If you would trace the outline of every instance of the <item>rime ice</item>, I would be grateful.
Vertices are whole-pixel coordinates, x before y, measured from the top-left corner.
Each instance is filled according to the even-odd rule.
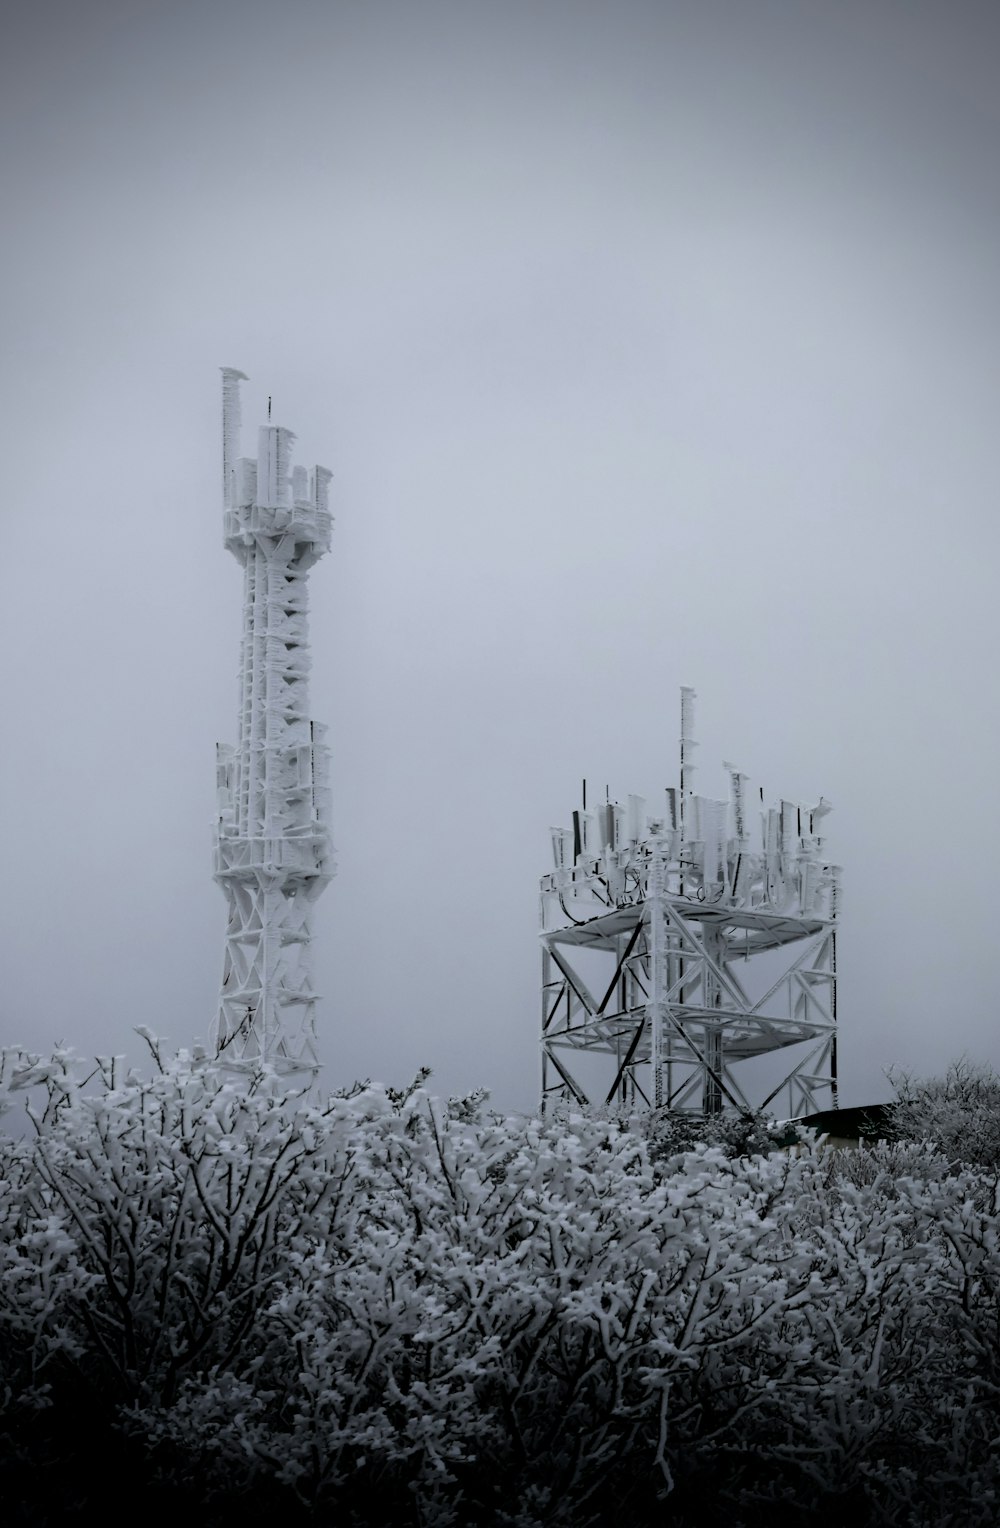
[[[318,466],[311,471],[291,465],[292,431],[268,424],[259,428],[257,458],[239,457],[241,372],[226,367],[223,371],[223,453],[224,543],[244,568],[244,592],[240,679],[239,742],[217,747],[218,817],[215,840],[215,876],[229,903],[222,988],[213,1038],[215,1053],[229,1064],[250,1069],[263,1062],[283,1072],[316,1071],[315,998],[309,968],[309,912],[333,872],[329,827],[328,751],[322,741],[325,729],[308,716],[307,574],[330,545],[329,470]]]
[[[671,787],[652,815],[640,796],[574,813],[574,829],[552,829],[554,869],[541,880],[542,954],[542,1104],[557,1098],[720,1113],[763,1108],[782,1096],[791,1117],[837,1104],[836,1003],[836,924],[840,868],[827,862],[821,832],[829,803],[807,807],[785,800],[768,809],[740,772],[729,765],[730,801],[714,801],[691,791],[694,691],[682,689],[679,790]],[[784,1052],[786,1069],[765,1097],[752,1103],[741,1063]],[[604,1060],[584,1073],[577,1061],[586,1051]]]

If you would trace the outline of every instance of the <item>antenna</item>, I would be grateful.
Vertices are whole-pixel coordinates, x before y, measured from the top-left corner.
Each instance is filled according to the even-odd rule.
[[[223,383],[222,405],[223,415],[223,501],[226,506],[231,505],[233,471],[239,448],[241,414],[239,387],[240,382],[247,380],[246,375],[233,367],[221,367]]]
[[[682,841],[684,837],[686,818],[686,807],[689,790],[689,777],[694,767],[690,756],[696,745],[692,736],[694,720],[694,701],[696,697],[696,691],[688,686],[681,686],[680,781],[680,825]]]

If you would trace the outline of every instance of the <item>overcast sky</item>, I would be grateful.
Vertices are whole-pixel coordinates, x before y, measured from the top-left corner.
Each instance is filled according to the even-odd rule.
[[[80,0],[18,7],[5,22],[1,96],[4,750],[1,760],[5,1040],[141,1056],[137,1023],[186,1046],[205,1035],[220,979],[226,901],[210,878],[215,740],[235,740],[241,579],[221,544],[219,366],[243,369],[246,442],[267,411],[298,434],[297,459],[333,468],[334,550],[312,571],[313,715],[331,726],[338,874],[315,909],[321,1048],[331,1086],[368,1075],[397,1084],[427,1063],[442,1094],[485,1085],[503,1107],[532,1108],[537,1094],[537,885],[550,860],[548,827],[569,822],[582,775],[620,799],[675,782],[680,684],[698,689],[699,790],[725,795],[724,757],[765,782],[768,798],[832,799],[828,849],[844,869],[840,1004],[843,1101],[887,1097],[886,1065],[933,1071],[961,1052],[1000,1065],[996,991],[998,543],[996,491],[1000,427],[1000,20],[992,0],[610,0],[606,3]]]

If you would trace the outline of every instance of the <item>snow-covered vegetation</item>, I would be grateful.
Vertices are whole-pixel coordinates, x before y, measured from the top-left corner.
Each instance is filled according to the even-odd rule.
[[[5,1412],[0,1483],[10,1522],[59,1522],[86,1505],[103,1512],[126,1472],[151,1500],[200,1524],[277,1520],[437,1528],[676,1524],[994,1524],[1000,1510],[995,1418],[1000,1396],[1000,1260],[997,1159],[964,1163],[952,1143],[898,1141],[857,1154],[774,1148],[761,1120],[693,1144],[662,1118],[639,1130],[607,1118],[500,1119],[478,1098],[436,1103],[420,1080],[408,1091],[363,1087],[315,1104],[265,1077],[249,1091],[190,1058],[158,1059],[152,1078],[119,1078],[109,1063],[85,1082],[71,1057],[6,1057],[6,1097],[27,1099],[33,1129],[0,1141],[0,1398]]]
[[[952,1063],[943,1077],[922,1079],[900,1070],[889,1074],[898,1097],[893,1110],[895,1136],[902,1139],[931,1141],[951,1162],[976,1164],[988,1169],[1000,1166],[1000,1076],[990,1067],[975,1064],[963,1058]]]

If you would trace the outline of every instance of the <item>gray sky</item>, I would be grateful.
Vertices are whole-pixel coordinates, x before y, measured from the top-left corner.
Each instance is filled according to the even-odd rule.
[[[331,725],[338,874],[315,911],[325,1081],[406,1080],[425,1062],[444,1094],[485,1084],[500,1105],[530,1109],[537,1093],[537,877],[549,867],[548,826],[568,822],[583,776],[621,799],[675,782],[679,684],[698,688],[699,790],[724,795],[723,757],[765,781],[769,798],[833,799],[829,850],[846,869],[839,1011],[845,1102],[884,1096],[888,1063],[933,1071],[961,1052],[1000,1065],[992,914],[997,876],[997,432],[1000,341],[1000,23],[993,3],[787,0],[439,3],[95,1],[22,7],[6,24],[0,95],[3,188],[4,658],[6,724],[1,776],[6,1039],[140,1055],[136,1023],[187,1046],[207,1029],[221,971],[225,900],[209,876],[215,740],[235,740],[241,576],[221,545],[218,366],[245,370],[244,427],[273,416],[299,435],[298,460],[333,467],[334,551],[312,572],[313,715]]]

